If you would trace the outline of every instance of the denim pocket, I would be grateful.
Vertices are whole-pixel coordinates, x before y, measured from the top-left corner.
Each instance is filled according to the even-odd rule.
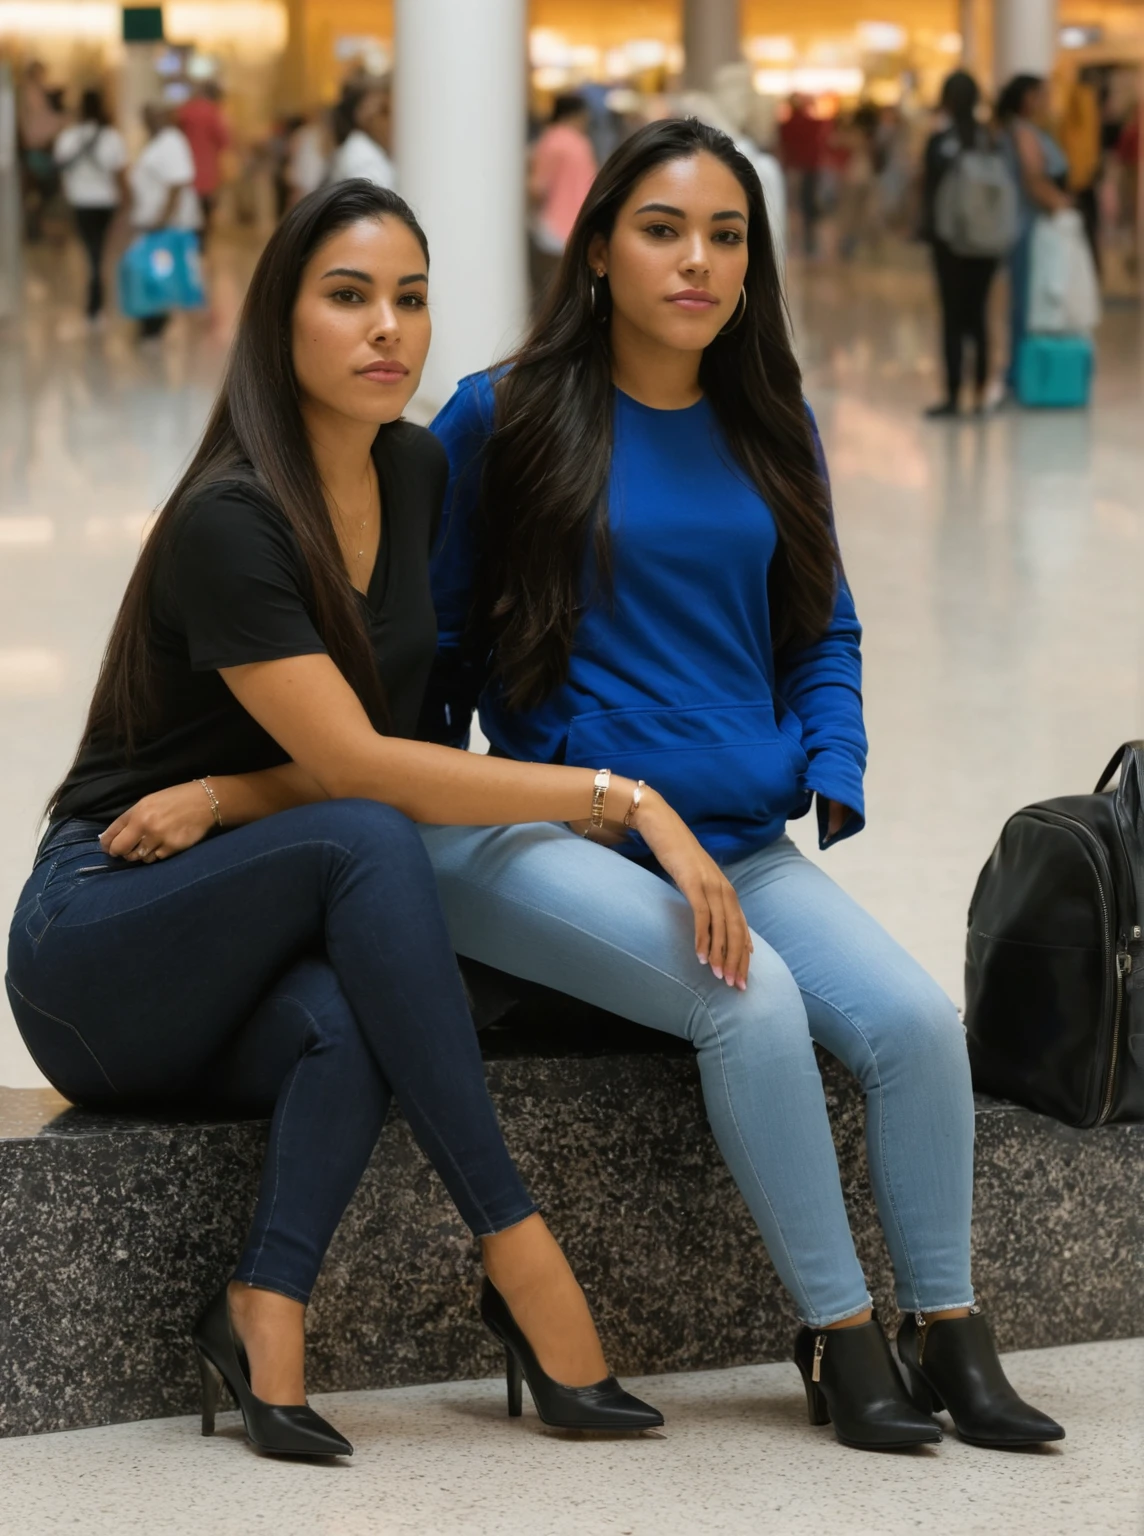
[[[37,943],[80,886],[88,880],[109,873],[122,862],[103,853],[97,839],[87,838],[61,844],[52,850],[49,866],[25,921],[25,928],[30,938]]]

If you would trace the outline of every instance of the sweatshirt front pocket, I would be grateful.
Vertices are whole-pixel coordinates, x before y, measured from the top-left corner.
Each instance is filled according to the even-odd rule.
[[[721,821],[764,823],[789,814],[803,795],[807,759],[801,748],[778,728],[770,702],[757,704],[716,705],[688,708],[645,707],[595,711],[575,716],[570,725],[564,761],[568,765],[610,769],[619,774],[648,781],[690,826]]]

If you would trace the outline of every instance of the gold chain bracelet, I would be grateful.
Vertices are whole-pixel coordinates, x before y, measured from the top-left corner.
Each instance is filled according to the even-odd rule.
[[[223,829],[223,824],[219,802],[207,779],[203,778],[194,781],[202,787],[206,794],[210,803],[214,820],[219,829]]]

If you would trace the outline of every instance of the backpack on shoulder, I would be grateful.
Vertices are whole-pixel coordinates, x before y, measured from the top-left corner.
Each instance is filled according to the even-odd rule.
[[[1136,740],[1119,749],[1091,795],[1061,797],[1025,807],[1010,818],[977,883],[969,913],[966,967],[966,1026],[975,1089],[1020,1103],[1077,1128],[1144,1119],[1144,741]],[[1119,787],[1108,789],[1119,768]]]
[[[937,237],[958,256],[998,259],[1008,254],[1016,242],[1018,231],[1018,192],[1012,173],[1000,149],[991,142],[982,141],[971,148],[962,147],[938,186],[934,208],[934,227]]]

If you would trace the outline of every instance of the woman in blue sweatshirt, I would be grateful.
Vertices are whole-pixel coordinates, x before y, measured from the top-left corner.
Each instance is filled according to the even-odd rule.
[[[507,369],[466,379],[434,423],[452,472],[434,574],[440,655],[421,721],[426,735],[464,743],[475,704],[495,753],[519,760],[606,767],[654,786],[678,810],[733,884],[752,930],[753,954],[726,958],[694,937],[690,909],[636,835],[618,843],[578,824],[424,830],[458,951],[693,1042],[714,1133],[805,1325],[794,1344],[813,1423],[833,1421],[840,1440],[878,1449],[940,1439],[929,1411],[944,1401],[964,1439],[1010,1445],[1060,1437],[1060,1427],[1019,1400],[1005,1379],[969,1278],[974,1112],[963,1032],[952,1004],[918,965],[785,836],[785,823],[816,806],[822,847],[862,829],[865,744],[860,686],[859,626],[838,554],[820,445],[801,394],[757,175],[728,139],[694,121],[657,123],[639,132],[606,163],[586,201],[544,313]],[[848,1225],[813,1041],[842,1059],[866,1090],[869,1164],[905,1319],[897,1340],[912,1392],[907,1396],[876,1318]]]

